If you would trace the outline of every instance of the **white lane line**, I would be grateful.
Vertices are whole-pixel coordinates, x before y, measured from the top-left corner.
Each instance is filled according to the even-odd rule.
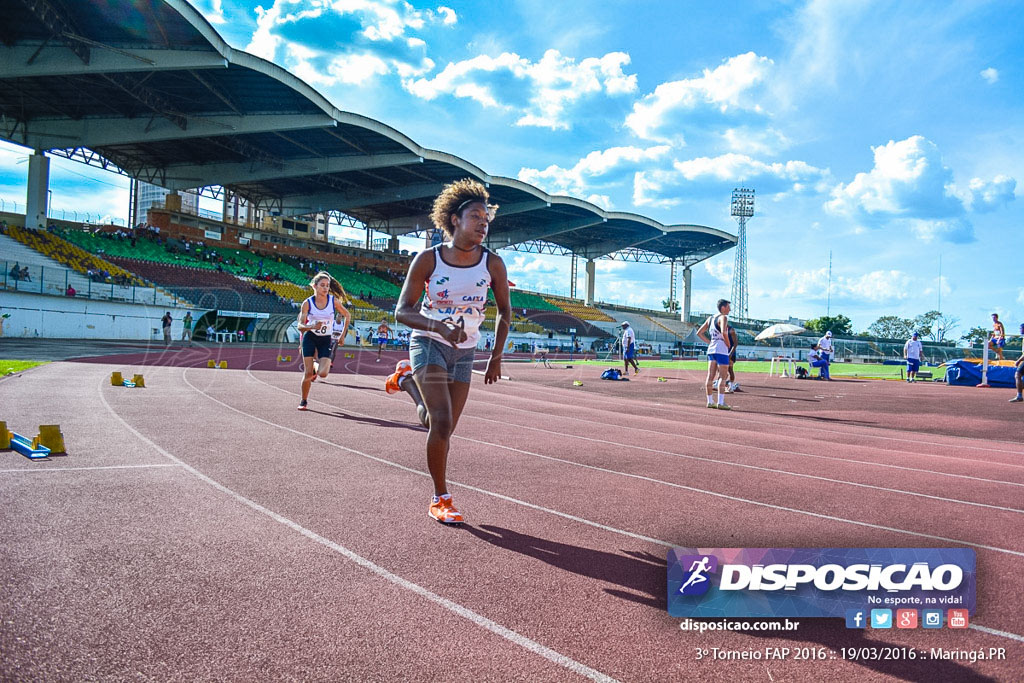
[[[46,473],[55,472],[83,471],[104,470],[128,469],[159,468],[177,467],[180,465],[172,464],[143,464],[140,465],[89,466],[77,467],[53,467],[55,468],[42,467],[22,469],[6,469],[0,470],[0,473],[31,473],[42,472]]]
[[[954,435],[944,435],[954,443],[935,442],[871,433],[831,429],[805,424],[801,421],[799,415],[780,416],[779,420],[757,420],[733,414],[726,416],[716,417],[716,421],[743,422],[761,426],[790,427],[802,430],[815,431],[855,438],[859,437],[918,444],[977,450],[1015,455],[1024,455],[1024,451],[981,446],[959,442],[968,441],[979,441],[983,439]],[[653,406],[636,399],[631,399],[643,404],[645,408],[668,414],[671,419],[678,419],[683,412],[674,412],[669,408]],[[694,415],[700,414],[694,405],[680,403],[678,407],[687,414]],[[551,402],[550,391],[553,387],[544,386],[545,392],[534,391],[534,395],[541,396],[540,400]],[[614,403],[602,395],[595,395],[606,405],[611,406],[609,410],[621,409],[621,404]],[[875,432],[885,428],[865,425],[853,425],[850,429],[861,429]],[[990,463],[1019,467],[1024,465],[1014,465],[1007,463]],[[520,385],[536,389],[533,385],[520,383]],[[693,387],[699,389],[702,381]]]
[[[670,486],[732,500],[854,525],[951,542],[1018,556],[1024,556],[1021,552],[987,546],[910,531],[888,527],[748,500],[676,484]],[[673,543],[613,527],[476,487],[449,480],[449,484],[529,508],[574,521],[620,535],[666,547],[676,547]],[[289,427],[270,421],[234,407],[207,394],[190,383],[183,372],[183,379],[187,385],[207,398],[237,413],[258,421],[389,466],[418,475],[429,477],[428,473],[361,452]],[[971,623],[970,627],[988,634],[1024,642],[1024,636]],[[247,368],[247,373],[256,381],[278,391],[289,394],[293,393],[255,377]],[[597,466],[571,464],[600,471],[613,472]],[[642,476],[612,472],[632,478],[654,481]],[[326,402],[309,399],[335,409],[340,407]],[[553,457],[531,454],[544,459],[559,460]],[[477,442],[502,448],[508,447],[486,442]],[[395,424],[404,424],[397,421],[384,419]],[[353,414],[367,416],[360,413]]]
[[[815,458],[859,465],[867,465],[935,474],[942,476],[956,477],[1009,485],[1010,486],[1024,486],[1022,482],[977,477],[966,474],[956,474],[949,472],[939,472],[935,470],[873,462],[868,460],[853,460],[816,455],[797,451],[784,451],[780,449],[771,449],[767,446],[755,445],[685,434],[679,434],[641,427],[633,427],[629,425],[609,425],[609,423],[566,415],[558,415],[560,419],[597,425],[604,427],[612,426],[618,429],[632,429],[636,431],[701,441],[708,443],[733,445],[740,449],[747,449],[769,453],[778,453],[788,456],[798,456],[802,458]],[[904,453],[904,455],[926,458],[939,458],[965,464],[991,465],[1024,469],[1024,465],[1015,465],[1011,463],[996,463],[986,460],[981,461],[926,453]],[[482,400],[478,402],[506,411],[536,415],[537,409],[514,408],[506,404]],[[467,416],[479,420],[488,419],[475,416]],[[888,449],[879,449],[897,453]]]
[[[494,447],[572,466],[639,480],[757,506],[870,528],[969,546],[1017,556],[1024,557],[1024,552],[1002,548],[919,532],[865,522],[768,503],[666,481],[640,475],[623,472],[536,453],[496,443],[454,435],[451,438]],[[184,381],[191,387],[211,400],[233,411],[272,426],[305,436],[366,458],[429,477],[429,474],[325,440],[265,419],[234,407],[194,387],[183,374]],[[308,399],[332,408],[341,409],[352,415],[380,419],[397,424],[407,424],[358,412],[315,399]],[[250,373],[253,378],[271,388],[292,395],[289,391],[258,379]],[[473,489],[491,496],[489,490]],[[545,508],[537,508],[558,514]],[[455,482],[448,482],[457,485],[466,486]]]
[[[850,486],[952,503],[1023,514],[1024,509],[1020,509],[917,492],[796,472],[737,462],[685,454],[664,450],[570,434],[516,423],[517,428],[540,432],[560,437],[611,445],[621,448],[690,460],[706,462],[731,467],[735,467]],[[498,424],[509,425],[508,421],[499,420],[466,414],[465,417]],[[247,372],[252,379],[283,392],[290,393],[286,390],[258,379],[247,368]],[[1005,482],[994,480],[981,480],[991,483],[1015,486],[1024,486],[1015,482]],[[751,446],[750,448],[788,454],[790,452]],[[352,414],[367,417],[377,417],[370,415],[345,409]],[[686,437],[714,443],[719,443],[712,440],[695,437]],[[465,437],[454,435],[454,439],[467,439]],[[561,462],[573,462],[567,460],[555,459]],[[967,475],[947,475],[967,477]],[[380,396],[386,400],[395,400]],[[492,445],[503,447],[493,442]],[[927,473],[932,471],[920,470]],[[347,389],[344,385],[337,385]],[[933,473],[941,475],[946,473]]]
[[[572,659],[457,603],[397,575],[344,547],[259,504],[209,477],[165,450],[135,429],[111,407],[103,395],[101,382],[99,386],[100,398],[107,410],[132,433],[155,450],[202,481],[248,507],[324,546],[395,585],[414,593],[471,622],[517,645],[575,673],[595,681],[615,683],[615,679]],[[221,403],[190,384],[183,374],[183,378],[190,387],[212,400]],[[288,430],[300,434],[297,430]]]

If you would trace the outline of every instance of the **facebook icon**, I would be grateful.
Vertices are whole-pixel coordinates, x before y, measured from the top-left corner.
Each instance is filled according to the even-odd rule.
[[[846,628],[858,628],[862,629],[866,628],[866,611],[863,609],[846,609]]]

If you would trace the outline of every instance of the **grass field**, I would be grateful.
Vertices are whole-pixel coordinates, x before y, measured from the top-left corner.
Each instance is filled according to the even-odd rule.
[[[43,361],[5,360],[0,359],[0,375],[8,375],[23,371],[47,363]]]
[[[836,363],[831,365],[831,375],[835,377],[894,379],[902,379],[905,366],[901,365],[858,364]],[[650,361],[640,360],[641,369],[669,369],[702,370],[707,368],[707,361]],[[769,361],[739,361],[736,365],[736,372],[740,374],[747,373],[768,373],[770,366]],[[589,360],[587,361],[574,361],[574,364],[621,368],[622,360]],[[945,373],[943,368],[922,367],[922,371],[930,371],[935,378]],[[809,369],[807,362],[795,364]]]

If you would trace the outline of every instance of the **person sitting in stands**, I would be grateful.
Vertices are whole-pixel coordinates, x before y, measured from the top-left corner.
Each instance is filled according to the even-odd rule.
[[[9,273],[9,275],[12,279],[16,281],[20,279],[21,275],[20,265],[17,261],[12,267]]]
[[[76,291],[71,284],[68,284],[65,294],[69,297],[75,297],[77,293]]]
[[[28,267],[21,268],[20,279],[27,282],[31,282],[32,280]]]

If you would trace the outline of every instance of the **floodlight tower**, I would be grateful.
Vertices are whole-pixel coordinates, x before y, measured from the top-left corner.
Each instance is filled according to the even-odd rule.
[[[754,199],[755,193],[754,189],[737,188],[732,191],[731,206],[731,215],[737,219],[739,227],[738,234],[738,240],[735,257],[734,270],[731,298],[733,315],[738,318],[745,319],[749,318],[748,303],[746,228],[746,220],[754,215]]]

